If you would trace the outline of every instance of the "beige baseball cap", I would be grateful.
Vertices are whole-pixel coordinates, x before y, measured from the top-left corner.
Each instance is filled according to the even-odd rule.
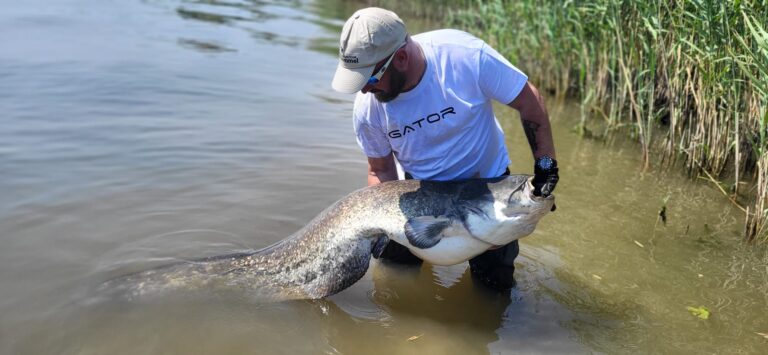
[[[362,89],[370,78],[377,63],[388,57],[404,43],[407,33],[403,21],[392,11],[374,7],[357,10],[348,20],[343,27],[340,38],[339,61],[332,83],[332,88],[338,92],[347,93],[354,93]]]

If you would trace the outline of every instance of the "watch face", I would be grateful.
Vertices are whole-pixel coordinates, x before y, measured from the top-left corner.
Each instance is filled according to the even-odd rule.
[[[539,167],[545,170],[549,169],[552,167],[553,163],[552,159],[546,155],[538,160],[538,163]]]

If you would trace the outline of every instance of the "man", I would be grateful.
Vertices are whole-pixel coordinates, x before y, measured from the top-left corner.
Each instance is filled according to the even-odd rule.
[[[503,132],[492,111],[491,100],[499,101],[519,111],[523,127],[536,162],[534,183],[535,193],[546,196],[551,194],[558,180],[555,152],[548,116],[542,98],[535,87],[527,81],[527,77],[487,44],[467,33],[455,30],[440,30],[409,36],[401,19],[393,12],[378,8],[367,8],[355,12],[343,26],[340,41],[340,61],[332,83],[334,90],[345,93],[357,93],[353,111],[354,127],[359,145],[368,158],[368,186],[398,178],[395,159],[401,164],[407,178],[430,180],[454,180],[478,177],[487,178],[509,174],[507,167],[510,163]],[[520,250],[516,241],[503,247],[488,251],[470,260],[471,271],[476,278],[492,288],[505,290],[514,286],[514,260]],[[421,261],[402,246],[390,241],[380,257],[399,262],[412,263]]]

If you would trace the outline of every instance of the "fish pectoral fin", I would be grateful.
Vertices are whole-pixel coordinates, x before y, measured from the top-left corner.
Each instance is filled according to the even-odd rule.
[[[435,246],[442,238],[442,233],[444,229],[450,226],[452,222],[450,218],[442,217],[423,216],[409,219],[405,224],[405,234],[408,240],[412,245],[421,249],[425,249]]]

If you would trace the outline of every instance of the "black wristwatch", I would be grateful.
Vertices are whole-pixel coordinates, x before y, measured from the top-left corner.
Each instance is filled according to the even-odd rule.
[[[557,167],[557,165],[556,160],[555,160],[548,156],[543,156],[537,159],[536,158],[535,166],[544,171],[547,171],[553,168]]]

